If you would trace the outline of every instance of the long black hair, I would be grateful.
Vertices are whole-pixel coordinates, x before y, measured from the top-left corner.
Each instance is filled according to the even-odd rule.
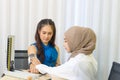
[[[36,45],[38,49],[37,55],[40,56],[40,60],[42,64],[45,59],[44,52],[42,45],[41,46],[42,41],[41,40],[38,32],[46,25],[50,25],[53,31],[53,35],[50,41],[49,42],[50,45],[55,46],[55,43],[56,31],[55,23],[50,19],[43,19],[38,23],[35,36]]]

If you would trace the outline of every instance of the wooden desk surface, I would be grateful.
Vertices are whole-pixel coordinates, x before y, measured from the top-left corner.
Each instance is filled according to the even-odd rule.
[[[49,74],[45,74],[47,75],[42,76],[37,79],[34,80],[65,80],[67,79],[60,78],[52,75],[51,77]],[[1,80],[32,80],[32,78],[28,77],[28,79],[24,79],[15,77],[9,76],[5,76],[0,79]]]
[[[28,74],[26,78],[22,78],[22,75],[26,75],[28,73],[28,70],[16,71],[15,72],[11,72],[9,73],[9,70],[8,72],[10,75],[5,75],[4,77],[0,78],[0,80],[67,80],[53,75],[45,74],[44,75],[41,74],[40,77],[38,76],[38,79],[36,79],[34,78],[32,79],[32,77],[30,77],[31,75],[28,76]],[[16,74],[18,74],[19,75],[19,77]],[[20,72],[20,73],[19,73]],[[26,73],[27,72],[27,73]],[[14,74],[13,74],[14,73]],[[19,74],[18,73],[19,73]]]

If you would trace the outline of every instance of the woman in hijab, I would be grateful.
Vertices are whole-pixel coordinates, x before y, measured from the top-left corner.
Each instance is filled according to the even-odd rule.
[[[36,69],[40,72],[44,74],[44,73],[48,73],[49,74],[58,76],[62,78],[64,78],[70,80],[96,80],[97,67],[97,63],[92,53],[95,48],[96,42],[96,36],[93,30],[89,29],[91,28],[76,26],[74,26],[72,27],[65,32],[64,37],[64,46],[67,52],[70,53],[71,53],[71,55],[68,61],[61,65],[56,67],[49,67],[43,64],[39,63],[40,62],[36,60],[38,59],[33,58],[32,60],[36,66]]]

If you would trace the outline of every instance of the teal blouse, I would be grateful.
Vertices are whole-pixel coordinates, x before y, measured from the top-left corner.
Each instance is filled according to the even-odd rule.
[[[45,59],[43,63],[44,64],[48,66],[54,67],[56,64],[57,59],[58,57],[58,53],[55,47],[49,44],[48,45],[44,45],[42,42],[42,44],[44,51]],[[36,43],[32,44],[35,46],[38,51],[37,45],[36,47]],[[40,57],[37,53],[37,57],[40,61]]]

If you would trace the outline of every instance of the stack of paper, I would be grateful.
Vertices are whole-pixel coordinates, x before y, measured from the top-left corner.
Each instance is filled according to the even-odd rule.
[[[38,79],[41,74],[35,74],[27,72],[26,72],[15,70],[16,71],[11,72],[13,71],[6,71],[4,74],[7,76],[15,77],[18,78],[25,79],[25,80],[29,78],[30,76],[32,79],[33,80]]]

